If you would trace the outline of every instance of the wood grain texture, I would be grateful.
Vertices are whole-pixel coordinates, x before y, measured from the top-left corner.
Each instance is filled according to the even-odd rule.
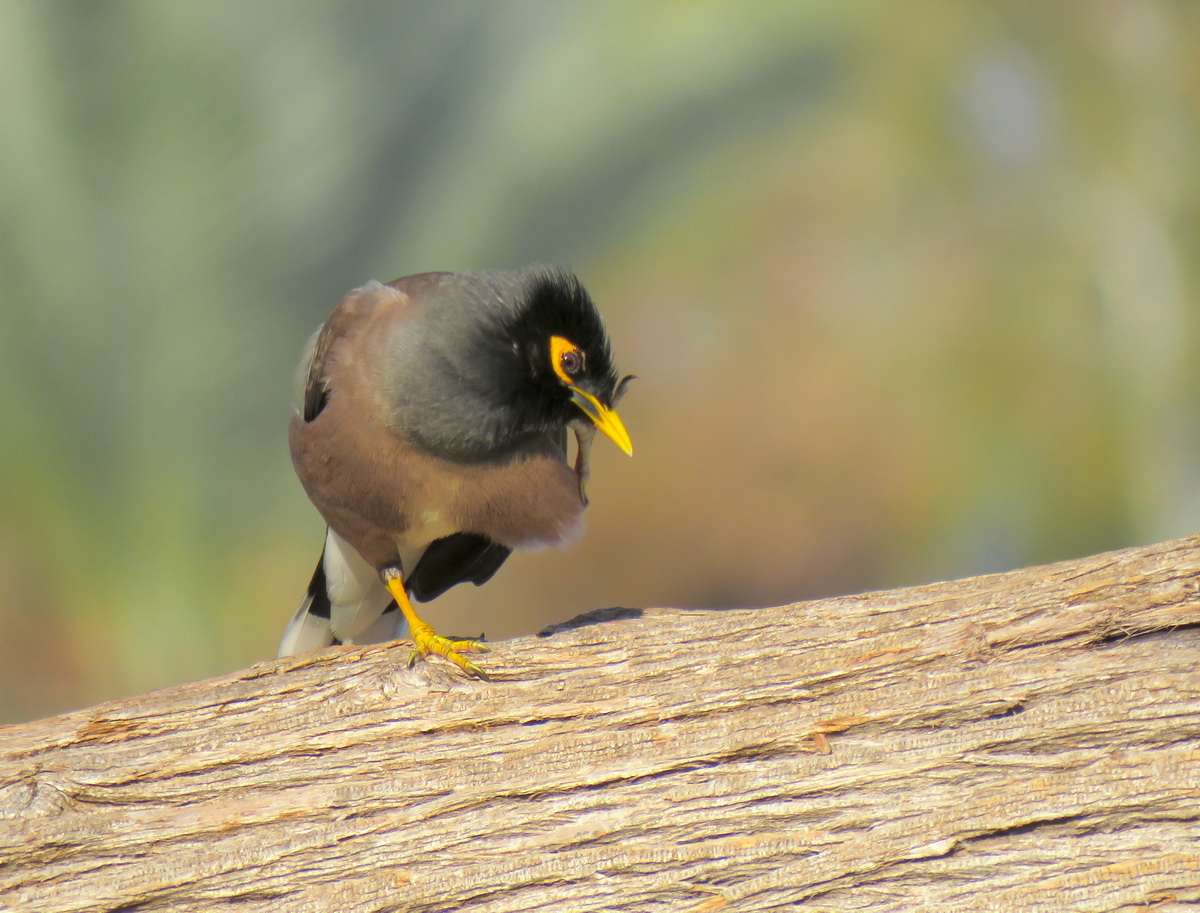
[[[1200,905],[1200,538],[1000,575],[775,608],[730,611],[608,610],[496,648],[484,661],[494,680],[472,681],[437,661],[406,668],[407,645],[353,648],[265,663],[240,673],[0,730],[0,910],[28,911],[599,911],[940,910],[1175,911]]]

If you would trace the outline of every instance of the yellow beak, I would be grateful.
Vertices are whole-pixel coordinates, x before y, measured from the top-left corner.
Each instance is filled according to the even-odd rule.
[[[630,437],[617,413],[603,404],[593,395],[573,385],[569,387],[572,394],[572,402],[591,419],[594,425],[617,445],[627,455],[632,455],[632,443]]]

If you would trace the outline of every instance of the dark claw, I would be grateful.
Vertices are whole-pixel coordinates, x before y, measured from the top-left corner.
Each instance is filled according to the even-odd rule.
[[[589,503],[586,493],[586,487],[590,472],[590,452],[597,430],[591,422],[585,421],[575,421],[570,426],[576,435],[577,449],[575,467],[579,484],[579,492],[582,504],[586,507]]]
[[[636,379],[636,375],[627,375],[620,380],[616,387],[612,396],[612,406],[615,408],[625,393],[630,382]]]

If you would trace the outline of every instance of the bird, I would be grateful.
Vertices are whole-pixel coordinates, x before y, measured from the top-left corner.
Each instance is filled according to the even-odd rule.
[[[523,269],[421,273],[382,283],[373,280],[346,294],[310,340],[299,368],[297,401],[288,432],[290,455],[302,487],[327,525],[324,547],[309,586],[281,641],[280,658],[340,644],[376,643],[409,635],[415,645],[409,664],[434,653],[474,675],[488,677],[466,654],[488,652],[480,640],[447,638],[418,616],[412,601],[428,602],[458,583],[487,583],[514,550],[571,544],[581,533],[593,440],[598,430],[630,456],[633,442],[615,408],[633,376],[618,377],[608,335],[596,305],[575,273],[559,267],[535,265]],[[576,439],[574,459],[569,458],[568,434]]]

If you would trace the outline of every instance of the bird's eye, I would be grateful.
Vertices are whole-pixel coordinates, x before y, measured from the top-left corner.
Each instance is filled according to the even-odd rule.
[[[581,371],[583,364],[582,354],[577,350],[568,350],[561,355],[560,363],[565,373],[573,377]]]
[[[550,348],[551,364],[556,375],[566,384],[570,384],[583,372],[585,364],[584,353],[576,346],[564,337],[554,336],[551,340]]]

